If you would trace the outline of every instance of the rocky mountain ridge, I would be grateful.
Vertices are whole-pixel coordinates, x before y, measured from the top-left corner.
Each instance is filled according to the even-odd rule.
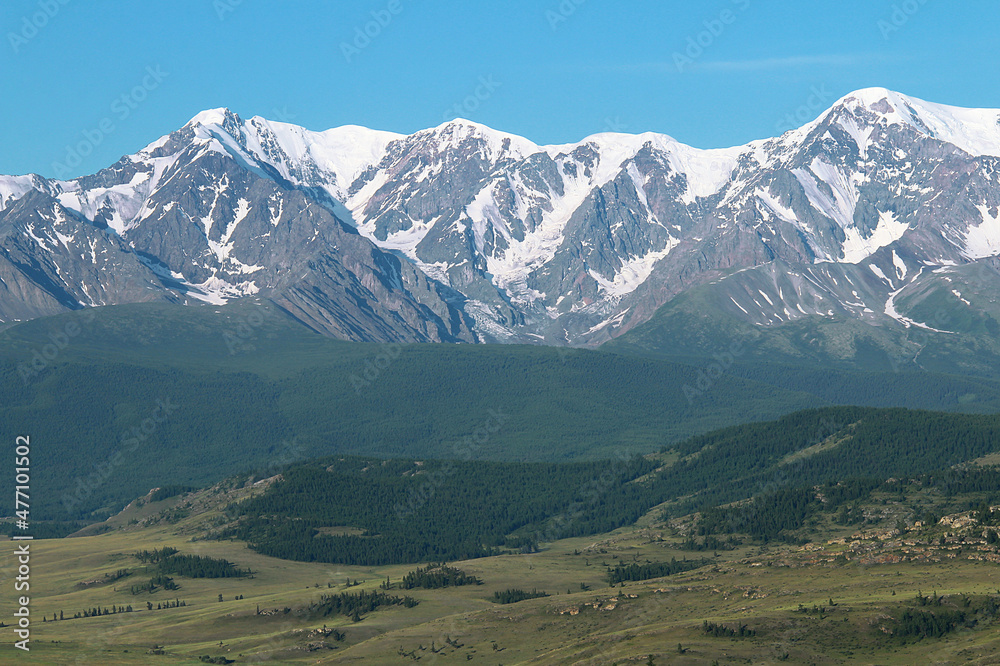
[[[0,321],[24,320],[75,308],[151,300],[222,303],[247,296],[268,298],[319,332],[352,340],[600,344],[648,321],[657,310],[692,288],[717,284],[717,307],[761,329],[807,319],[860,320],[875,327],[936,329],[935,322],[916,316],[921,295],[945,288],[961,267],[988,262],[1000,252],[1000,112],[935,105],[879,88],[846,95],[812,123],[773,139],[724,150],[697,150],[660,134],[598,134],[571,145],[544,146],[461,119],[406,136],[351,126],[318,132],[257,117],[245,120],[225,108],[201,112],[183,127],[99,173],[63,182],[34,176],[0,177]],[[979,307],[955,284],[955,302]]]

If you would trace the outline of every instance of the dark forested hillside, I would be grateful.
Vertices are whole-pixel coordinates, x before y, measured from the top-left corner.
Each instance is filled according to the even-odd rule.
[[[10,438],[31,435],[36,517],[63,520],[102,518],[154,487],[209,484],[243,471],[273,469],[334,453],[388,458],[452,458],[553,462],[630,456],[678,446],[682,452],[703,445],[685,438],[725,426],[776,418],[797,410],[839,402],[856,393],[875,405],[914,405],[911,396],[923,396],[920,406],[983,411],[1000,402],[1000,390],[993,380],[910,373],[871,373],[740,366],[717,360],[694,360],[692,364],[590,351],[521,346],[453,345],[370,345],[331,341],[308,331],[273,306],[244,303],[223,307],[186,307],[155,304],[103,308],[23,323],[0,334],[0,431]],[[700,492],[728,462],[707,456],[702,464],[715,464],[711,472],[688,471],[668,481]],[[733,452],[751,475],[774,462]],[[770,480],[754,477],[737,488],[744,493]],[[767,441],[767,436],[743,426],[731,432]],[[828,413],[834,422],[854,423],[849,411]],[[784,441],[774,451],[793,450],[797,443]],[[812,422],[799,428],[814,432],[826,426]],[[0,477],[0,493],[9,488],[10,479]],[[855,458],[859,468],[869,464],[863,456]],[[942,415],[930,428],[949,422]],[[863,428],[858,437],[875,436]]]
[[[224,534],[246,540],[261,553],[290,559],[368,565],[469,558],[490,555],[502,549],[534,550],[541,542],[610,530],[638,519],[655,501],[655,483],[628,483],[654,469],[657,464],[642,458],[608,462],[559,464],[440,461],[386,461],[348,458],[311,463],[291,469],[263,495],[230,508],[240,522]]]
[[[664,471],[663,479],[678,496],[689,496],[677,511],[682,512],[708,503],[733,501],[796,483],[820,483],[830,480],[869,477],[883,479],[898,475],[911,475],[940,470],[1000,450],[1000,415],[964,415],[914,410],[836,407],[799,412],[772,422],[736,426],[687,440],[675,448],[682,457],[677,464]]]
[[[810,396],[744,380],[727,381],[696,402],[685,400],[683,386],[696,381],[699,369],[681,364],[583,351],[521,346],[375,345],[338,342],[305,331],[279,311],[240,305],[228,308],[139,305],[89,311],[87,321],[72,314],[22,324],[0,333],[0,434],[32,436],[36,515],[53,519],[103,517],[156,486],[209,484],[238,473],[338,453],[387,457],[456,457],[466,453],[478,459],[551,461],[593,459],[655,451],[659,447],[723,425],[777,416],[815,403]],[[0,493],[10,486],[7,477],[0,479]]]
[[[960,477],[943,469],[1000,450],[1000,416],[965,415],[892,409],[827,408],[797,413],[772,422],[734,427],[690,439],[658,456],[594,463],[556,464],[333,459],[293,467],[259,497],[231,507],[230,513],[238,521],[224,534],[246,540],[261,553],[292,559],[368,565],[460,559],[490,555],[501,549],[535,549],[542,543],[566,537],[604,532],[633,523],[651,508],[667,502],[668,515],[684,515],[704,508],[705,535],[745,532],[767,539],[797,528],[818,508],[830,511],[866,496],[889,478],[933,473],[939,484],[990,484],[972,472]],[[747,506],[722,510],[717,505],[753,497]]]

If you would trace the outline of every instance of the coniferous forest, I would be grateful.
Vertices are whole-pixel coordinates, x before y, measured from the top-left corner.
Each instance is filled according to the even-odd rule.
[[[610,462],[580,463],[506,463],[481,461],[397,460],[339,457],[293,466],[263,494],[228,509],[235,522],[221,536],[243,539],[261,553],[289,559],[369,565],[465,559],[512,551],[528,552],[557,539],[609,531],[634,522],[650,508],[671,500],[670,516],[702,511],[699,536],[746,533],[765,541],[800,527],[812,513],[841,507],[847,521],[850,502],[864,497],[890,477],[934,474],[935,483],[986,486],[991,482],[980,472],[939,472],[948,466],[1000,449],[1000,417],[889,409],[827,408],[797,413],[773,422],[730,428],[692,439],[657,455]],[[724,508],[723,504],[747,498],[750,503]],[[824,484],[821,500],[813,486]]]
[[[611,465],[603,462],[566,464],[433,461],[380,461],[346,458],[300,466],[287,471],[282,480],[261,496],[231,507],[231,514],[240,521],[224,535],[248,541],[258,552],[288,559],[370,565],[426,561],[453,560],[487,556],[505,550],[530,551],[546,541],[604,531],[635,520],[648,509],[655,493],[647,485],[628,482],[653,470],[657,464],[641,457]],[[339,526],[363,530],[363,534],[334,534]]]

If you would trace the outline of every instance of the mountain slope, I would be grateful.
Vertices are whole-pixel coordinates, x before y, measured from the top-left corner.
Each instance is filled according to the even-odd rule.
[[[0,332],[0,427],[11,433],[29,432],[34,441],[36,490],[46,489],[35,510],[69,517],[104,509],[159,484],[210,483],[249,467],[335,454],[554,462],[647,453],[719,427],[778,417],[803,408],[835,404],[857,404],[977,412],[1000,412],[1000,381],[926,373],[856,372],[828,368],[732,366],[724,379],[712,359],[647,359],[589,351],[514,345],[383,345],[341,342],[316,334],[270,302],[242,300],[225,306],[146,303],[95,308],[18,324]],[[83,495],[64,512],[63,497],[78,491]]]
[[[346,343],[318,335],[263,299],[254,306],[245,299],[227,306],[149,303],[97,308],[19,324],[0,332],[0,429],[32,435],[36,490],[46,489],[49,504],[36,503],[38,514],[78,515],[109,507],[153,486],[172,483],[209,483],[251,467],[334,454],[542,461],[578,460],[645,451],[720,426],[782,414],[821,403],[811,395],[738,378],[693,405],[686,400],[681,387],[696,380],[697,368],[673,362],[624,358],[593,351],[521,346]],[[63,498],[80,491],[81,496],[64,507]],[[990,398],[1000,403],[1000,387]]]
[[[0,215],[8,231],[0,259],[7,258],[0,318],[7,322],[95,304],[156,300],[221,302],[251,296],[267,297],[316,330],[343,339],[379,341],[517,342],[584,345],[605,343],[648,321],[658,309],[692,288],[726,282],[718,307],[763,333],[788,322],[864,321],[875,337],[906,337],[914,329],[950,330],[919,309],[927,294],[953,290],[984,328],[996,325],[993,314],[965,296],[965,284],[947,288],[964,266],[986,266],[1000,251],[1000,111],[963,109],[925,102],[883,89],[866,89],[846,96],[812,123],[779,137],[725,150],[698,151],[661,134],[598,134],[575,144],[547,147],[461,119],[406,136],[351,126],[318,132],[255,117],[245,121],[225,108],[202,112],[180,129],[93,176],[54,182],[36,176],[0,178]],[[86,264],[90,241],[107,244],[118,277],[80,265],[39,272],[31,267],[53,262],[55,227],[71,217],[84,227],[62,234]],[[50,204],[37,196],[51,197],[63,210],[32,218]]]

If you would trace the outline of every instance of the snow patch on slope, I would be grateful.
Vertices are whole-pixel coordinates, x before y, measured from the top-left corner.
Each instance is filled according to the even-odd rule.
[[[907,224],[897,220],[894,212],[879,212],[879,224],[868,237],[863,237],[856,227],[845,229],[846,239],[842,246],[845,263],[857,264],[869,257],[880,248],[887,246],[900,239],[909,228]]]
[[[234,245],[231,241],[231,237],[240,223],[246,218],[250,211],[250,203],[247,199],[240,198],[237,203],[238,207],[234,212],[235,216],[233,221],[228,225],[221,237],[220,241],[214,241],[207,238],[208,245],[219,262],[222,263],[229,259]],[[240,264],[241,267],[245,270],[250,267]],[[258,270],[263,267],[256,267]]]
[[[528,303],[546,296],[526,286],[530,274],[553,258],[564,240],[564,230],[571,217],[595,189],[602,187],[616,177],[621,171],[622,164],[632,155],[629,148],[620,146],[606,153],[602,153],[597,167],[590,177],[585,176],[582,168],[577,168],[575,177],[565,176],[563,196],[549,191],[550,210],[544,212],[541,220],[534,229],[528,230],[520,241],[510,236],[494,197],[496,182],[492,183],[478,193],[473,202],[466,207],[465,213],[471,221],[477,252],[482,255],[487,224],[505,237],[508,246],[500,256],[486,256],[487,270],[494,278],[494,284],[507,292],[512,299],[520,303]]]
[[[865,154],[870,143],[871,136],[874,132],[875,127],[870,127],[864,128],[860,127],[854,118],[843,118],[838,121],[839,126],[849,134],[855,142],[859,149],[861,155]]]
[[[933,328],[924,323],[918,322],[901,314],[896,310],[894,300],[905,287],[891,293],[885,305],[885,314],[903,324],[906,328],[915,327],[934,332],[943,333],[950,333],[949,331],[945,331]]]
[[[590,328],[587,332],[587,334],[592,334],[604,329],[610,325],[613,328],[618,328],[631,308],[626,308],[625,310],[613,316]]]
[[[412,221],[410,227],[388,235],[386,240],[378,243],[383,249],[399,251],[412,261],[420,263],[416,253],[416,248],[433,227],[438,217],[427,221],[420,220]]]
[[[869,268],[875,275],[888,284],[890,288],[894,285],[892,282],[878,266],[874,264],[869,264]]]
[[[853,222],[859,198],[859,193],[853,179],[835,167],[816,157],[807,169],[796,169],[792,172],[803,188],[809,201],[815,209],[835,222],[844,230],[846,238],[842,245],[843,261],[854,264],[859,263],[879,249],[899,240],[909,227],[897,219],[894,212],[880,212],[878,226],[866,238]],[[826,184],[826,188],[821,188],[820,183]]]
[[[224,305],[233,299],[237,299],[246,296],[257,294],[260,290],[255,283],[250,282],[234,285],[219,277],[214,276],[199,284],[194,284],[187,282],[181,283],[190,290],[186,294],[196,299],[215,305]]]
[[[810,203],[820,212],[833,220],[842,228],[846,230],[853,225],[853,220],[858,201],[858,192],[849,178],[839,170],[817,157],[811,163],[809,169],[796,169],[791,171],[804,189]],[[820,188],[819,182],[823,182],[830,189],[832,197]]]
[[[378,163],[384,155],[389,144],[404,137],[403,135],[351,125],[330,129],[322,132],[313,132],[295,125],[255,117],[243,125],[247,138],[247,147],[260,159],[272,165],[286,179],[299,185],[322,185],[333,196],[339,198],[345,196],[347,189],[368,166]],[[290,166],[298,166],[301,170],[304,165],[308,169],[314,167],[331,178],[333,182],[302,182],[291,173]],[[272,135],[288,160],[271,155],[261,142]]]
[[[898,255],[894,249],[892,253],[892,258],[895,269],[896,269],[897,277],[901,280],[905,279],[907,272],[907,268],[905,263]]]
[[[588,270],[590,275],[607,295],[613,298],[620,298],[632,292],[645,282],[652,272],[656,263],[668,256],[672,249],[680,243],[677,239],[670,238],[668,244],[663,250],[650,252],[641,257],[634,257],[625,262],[621,268],[612,279],[608,280],[592,269]]]
[[[1000,255],[1000,211],[996,208],[990,209],[985,206],[981,205],[977,207],[983,220],[981,224],[969,227],[965,237],[965,247],[962,254],[969,259],[974,260]]]

